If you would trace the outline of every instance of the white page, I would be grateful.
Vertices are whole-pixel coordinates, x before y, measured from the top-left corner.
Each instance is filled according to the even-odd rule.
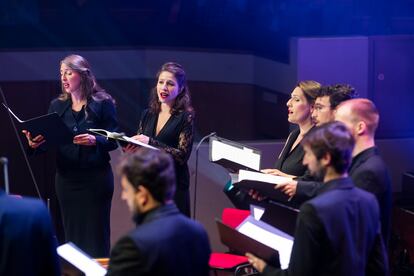
[[[158,149],[150,145],[146,144],[134,139],[127,136],[122,136],[123,139],[128,142],[136,145],[152,149],[157,150],[158,150]]]
[[[251,204],[250,207],[250,212],[253,216],[255,219],[256,220],[260,220],[260,219],[263,215],[265,211],[265,208]]]
[[[256,221],[253,217],[249,216],[244,222],[237,227],[237,230],[245,235],[278,251],[279,253],[279,258],[282,269],[286,269],[289,265],[290,257],[293,245],[293,237],[276,228],[269,225],[261,221]]]
[[[260,154],[256,153],[251,149],[247,148],[243,148],[243,149],[221,142],[217,140],[213,140],[211,146],[211,155],[212,161],[216,161],[221,159],[225,159],[242,165],[256,170],[260,170]]]
[[[292,180],[291,178],[281,176],[277,176],[269,174],[265,174],[263,173],[250,171],[244,170],[239,170],[238,182],[242,181],[243,180],[250,180],[255,181],[266,182],[272,184],[280,184],[288,182]]]
[[[92,259],[84,253],[80,251],[70,243],[66,243],[58,247],[57,251],[60,256],[73,265],[86,274],[86,276],[103,276],[107,274],[107,270],[94,260]]]

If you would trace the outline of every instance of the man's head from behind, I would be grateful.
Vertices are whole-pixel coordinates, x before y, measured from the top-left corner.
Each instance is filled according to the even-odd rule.
[[[316,125],[318,126],[323,124],[334,120],[334,112],[337,106],[341,103],[347,100],[355,98],[357,95],[354,88],[347,84],[335,84],[337,85],[323,86],[320,90],[320,95],[316,98],[312,114],[312,118]]]
[[[119,170],[121,176],[122,192],[122,199],[125,200],[132,213],[144,213],[160,205],[167,203],[172,200],[175,192],[175,176],[174,165],[171,157],[166,153],[159,151],[144,148],[140,148],[136,153],[127,156],[120,165]]]
[[[355,140],[357,140],[362,136],[372,139],[374,138],[376,129],[377,129],[379,121],[379,114],[377,109],[374,103],[368,99],[362,98],[357,99],[353,99],[342,103],[337,107],[335,114],[335,120],[339,121],[345,124],[354,137]]]
[[[339,122],[330,122],[316,128],[311,131],[303,138],[302,143],[305,153],[303,161],[303,164],[308,166],[308,168],[312,175],[322,180],[328,173],[337,175],[341,175],[347,172],[351,162],[352,151],[354,146],[354,140],[351,134],[345,125]]]

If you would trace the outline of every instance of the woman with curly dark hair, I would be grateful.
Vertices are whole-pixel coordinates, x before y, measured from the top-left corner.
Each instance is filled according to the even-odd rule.
[[[191,153],[193,141],[194,117],[194,112],[191,103],[189,91],[187,84],[185,71],[181,65],[173,62],[168,62],[163,65],[156,75],[157,79],[157,85],[153,89],[150,97],[149,108],[143,111],[139,125],[138,134],[132,138],[163,150],[172,155],[175,165],[176,178],[177,182],[174,200],[180,211],[190,217],[189,176],[189,172],[187,162]]]

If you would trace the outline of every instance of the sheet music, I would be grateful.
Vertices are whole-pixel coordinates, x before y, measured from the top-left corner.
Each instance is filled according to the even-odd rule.
[[[260,220],[263,215],[265,212],[265,208],[260,206],[255,206],[257,205],[250,204],[250,211],[251,215],[256,219],[254,220]]]
[[[86,276],[103,276],[107,274],[107,270],[101,266],[96,261],[92,259],[84,253],[80,251],[77,247],[70,243],[66,243],[58,247],[57,250],[58,254],[67,261],[86,274]]]
[[[239,170],[238,178],[238,182],[242,181],[243,180],[249,180],[253,181],[266,182],[272,184],[282,184],[291,181],[292,179],[287,177],[279,176],[257,172],[250,171],[244,170]]]
[[[282,269],[287,269],[289,265],[290,258],[293,245],[294,239],[293,237],[283,232],[278,229],[267,224],[261,221],[257,221],[252,217],[250,216],[236,228],[241,233],[278,251],[279,253],[280,264]]]
[[[156,150],[160,150],[159,149],[150,145],[146,144],[127,136],[123,135],[125,133],[120,133],[108,131],[104,129],[93,129],[91,128],[86,130],[90,131],[89,132],[103,136],[107,138],[115,139],[116,140],[125,141],[134,145],[148,148]]]
[[[137,140],[131,138],[127,136],[122,136],[123,139],[128,142],[136,145],[144,147],[149,148],[156,150],[157,150],[159,149],[152,146],[141,142]]]
[[[211,157],[213,162],[221,159],[225,159],[242,165],[256,170],[260,170],[260,158],[261,158],[260,154],[255,153],[252,149],[248,148],[244,148],[242,149],[222,142],[217,140],[212,140],[212,146]]]

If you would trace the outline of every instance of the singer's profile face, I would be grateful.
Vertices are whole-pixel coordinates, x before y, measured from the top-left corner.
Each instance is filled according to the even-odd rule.
[[[353,116],[352,110],[350,106],[345,104],[346,105],[340,104],[342,105],[339,105],[334,113],[334,118],[335,120],[343,123],[348,129],[351,133],[354,138],[358,139],[357,131],[358,125],[357,121],[355,120],[355,116]]]
[[[132,213],[134,213],[136,208],[135,199],[135,190],[126,177],[127,176],[122,176],[121,181],[122,191],[121,195],[121,199],[125,201],[129,209]]]
[[[326,170],[323,166],[321,162],[317,158],[309,146],[310,145],[306,145],[303,147],[304,151],[304,156],[302,161],[303,165],[307,166],[308,169],[311,175],[319,179],[323,179],[324,175],[325,177]]]
[[[334,111],[331,109],[330,100],[329,96],[324,96],[316,98],[314,106],[312,113],[312,119],[315,124],[315,125],[319,126],[325,123],[330,122],[334,120]]]
[[[70,93],[75,92],[73,91],[78,91],[80,87],[81,78],[80,74],[76,71],[71,69],[71,68],[64,64],[62,64],[60,69],[61,79],[61,85],[65,92]]]
[[[302,122],[306,121],[311,115],[312,106],[308,103],[302,90],[300,87],[296,87],[292,92],[291,94],[291,98],[289,99],[287,103],[288,111],[288,120],[290,123],[299,124]]]
[[[157,84],[156,88],[159,101],[162,103],[172,104],[178,95],[181,88],[180,88],[178,83],[174,75],[168,71],[164,71],[160,73]]]

